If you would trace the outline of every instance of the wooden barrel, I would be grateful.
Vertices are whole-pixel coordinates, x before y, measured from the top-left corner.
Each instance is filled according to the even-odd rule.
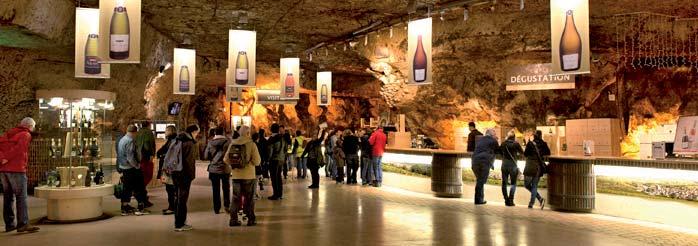
[[[459,160],[464,157],[464,153],[436,151],[433,154],[432,164],[431,189],[437,197],[458,198],[462,196],[463,185],[462,178],[462,169]]]
[[[596,182],[593,167],[594,163],[593,159],[575,158],[551,157],[550,160],[547,182],[548,188],[548,202],[553,210],[579,212],[591,212],[595,207]]]

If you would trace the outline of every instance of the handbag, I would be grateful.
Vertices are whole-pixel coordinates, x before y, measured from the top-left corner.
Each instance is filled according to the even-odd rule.
[[[114,194],[115,198],[120,199],[122,198],[124,191],[123,183],[120,177],[119,182],[119,183],[114,185]]]
[[[543,160],[537,145],[535,142],[536,141],[532,141],[537,156],[539,161],[539,166],[538,170],[539,176],[542,176],[548,173],[548,167]]]

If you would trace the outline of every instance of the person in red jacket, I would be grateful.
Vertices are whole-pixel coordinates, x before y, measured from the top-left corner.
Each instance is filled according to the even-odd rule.
[[[27,176],[26,176],[29,146],[32,138],[31,134],[36,124],[32,118],[27,117],[22,120],[18,126],[6,132],[0,139],[0,178],[4,190],[3,193],[3,215],[6,233],[16,230],[19,232],[34,232],[40,229],[29,224],[27,202]],[[12,208],[12,204],[16,198],[17,222],[15,225],[15,214]]]
[[[374,178],[372,186],[376,187],[380,187],[382,182],[382,169],[381,162],[382,156],[385,151],[386,144],[387,138],[383,131],[383,129],[379,127],[377,130],[375,130],[369,139],[369,142],[372,146],[372,166],[370,169]]]

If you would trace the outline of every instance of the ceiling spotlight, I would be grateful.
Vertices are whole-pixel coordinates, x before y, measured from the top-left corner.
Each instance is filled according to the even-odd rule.
[[[347,50],[347,46],[345,42],[343,48],[343,51],[346,51]]]
[[[312,53],[310,52],[308,53],[309,61],[312,62],[313,58]]]
[[[520,10],[523,11],[525,6],[525,0],[520,0]]]
[[[391,39],[393,36],[393,26],[390,26],[389,32],[391,33],[389,35]]]
[[[159,74],[162,75],[163,75],[166,70],[167,70],[171,67],[171,63],[169,62],[165,63],[163,63],[163,64],[159,66]]]
[[[350,48],[354,48],[357,44],[359,42],[354,41],[350,41],[349,44]]]
[[[368,43],[368,33],[365,37],[364,44],[366,47]]]
[[[443,21],[445,20],[444,16],[445,12],[445,10],[442,10],[440,13],[440,20]]]
[[[464,8],[464,13],[463,20],[466,21],[469,19],[469,10],[466,8],[468,7]]]

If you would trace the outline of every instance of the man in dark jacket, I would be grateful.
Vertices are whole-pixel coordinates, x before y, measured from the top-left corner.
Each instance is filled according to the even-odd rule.
[[[515,206],[514,201],[514,196],[517,184],[517,179],[519,172],[517,162],[523,154],[523,150],[521,146],[515,139],[515,133],[512,129],[507,135],[507,140],[501,145],[502,163],[501,171],[502,173],[502,191],[506,206]],[[511,187],[509,192],[507,192],[507,187],[510,183]]]
[[[478,141],[479,136],[480,136],[484,135],[476,129],[476,124],[473,122],[469,122],[469,128],[470,132],[468,136],[467,149],[468,152],[472,152],[475,150],[477,139]]]
[[[267,141],[265,131],[264,129],[260,129],[257,134],[257,138],[254,140],[257,145],[258,151],[260,153],[261,161],[261,165],[256,167],[256,173],[259,179],[258,183],[260,190],[264,190],[264,178],[269,178],[269,166],[268,162],[269,158],[269,153],[267,145]]]
[[[145,121],[142,125],[137,134],[135,141],[136,146],[136,150],[138,154],[138,158],[140,163],[140,168],[143,173],[144,181],[144,187],[146,187],[146,199],[147,197],[147,187],[151,181],[153,177],[154,167],[153,158],[156,154],[155,137],[151,129],[150,130],[151,124],[149,121]],[[152,206],[153,204],[147,200],[145,202],[145,207],[148,208]]]
[[[499,145],[496,138],[495,131],[492,129],[487,129],[485,137],[480,138],[477,142],[476,147],[473,153],[472,162],[472,169],[476,177],[476,184],[474,201],[476,205],[482,205],[487,203],[484,199],[484,186],[488,178],[490,170],[494,168],[495,155],[499,150]]]
[[[372,147],[369,141],[369,138],[371,134],[368,129],[363,129],[360,131],[361,161],[361,173],[362,185],[368,185],[372,182],[371,171],[370,172],[372,153]]]
[[[351,130],[347,129],[344,133],[344,137],[343,144],[342,148],[345,154],[346,172],[348,176],[347,180],[347,184],[357,184],[357,173],[359,166],[359,158],[358,154],[359,146],[359,140]]]
[[[531,196],[528,208],[532,208],[536,200],[538,200],[542,209],[544,208],[545,200],[537,191],[537,187],[540,179],[544,174],[545,163],[543,158],[550,155],[550,150],[546,142],[542,138],[542,133],[539,129],[534,135],[534,140],[527,143],[524,154],[526,157],[526,163],[524,171],[525,184],[523,185],[531,192]]]
[[[187,231],[193,229],[191,225],[186,225],[187,215],[187,205],[191,183],[195,178],[196,169],[195,165],[196,157],[196,142],[195,140],[198,135],[200,130],[197,125],[191,125],[186,128],[185,132],[180,134],[177,139],[181,144],[182,166],[182,170],[172,173],[174,184],[177,189],[177,193],[176,200],[177,206],[175,210],[175,231]]]
[[[267,198],[270,200],[277,200],[282,199],[283,195],[283,188],[282,179],[283,165],[285,164],[287,148],[287,143],[282,134],[280,134],[280,127],[278,124],[274,123],[271,127],[272,134],[268,142],[269,156],[269,165],[272,185],[273,191],[273,195]]]
[[[205,152],[205,158],[210,161],[207,171],[209,172],[209,178],[212,182],[213,204],[214,213],[219,215],[221,207],[221,187],[223,192],[223,203],[225,211],[230,211],[230,178],[231,168],[223,160],[229,144],[230,142],[228,138],[224,136],[225,132],[225,129],[221,127],[214,128],[214,137],[208,143]]]
[[[169,215],[174,213],[176,206],[175,201],[176,193],[176,189],[172,181],[171,176],[163,172],[164,160],[167,153],[171,144],[176,140],[177,135],[175,126],[171,125],[167,126],[165,135],[166,135],[167,142],[157,151],[157,156],[159,160],[159,165],[157,175],[157,179],[161,181],[165,186],[167,195],[168,203],[168,207],[162,211],[163,215]]]
[[[18,126],[6,132],[0,139],[0,180],[4,189],[3,196],[3,217],[5,225],[5,232],[10,232],[14,230],[18,232],[34,232],[40,229],[29,224],[27,201],[27,168],[29,147],[32,139],[31,132],[33,131],[36,124],[32,118],[27,117],[22,120]],[[15,214],[12,208],[12,203],[16,200],[17,220],[15,225]]]

